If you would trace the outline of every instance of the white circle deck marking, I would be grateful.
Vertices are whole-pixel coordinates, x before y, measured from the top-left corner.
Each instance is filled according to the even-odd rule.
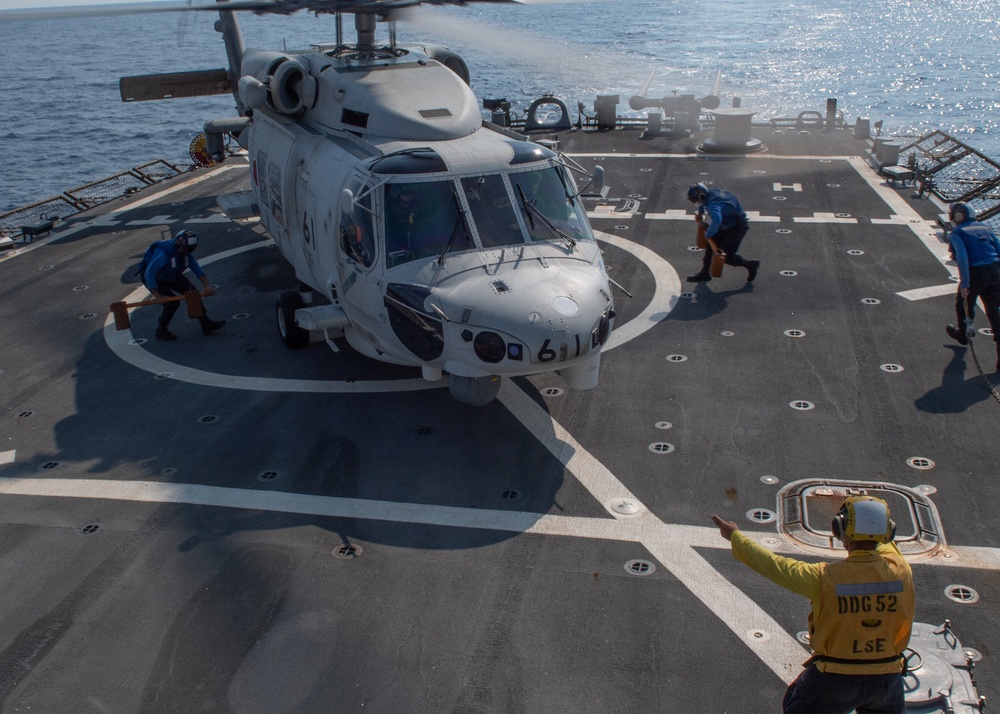
[[[115,329],[113,315],[109,313],[104,326],[105,341],[114,353],[125,362],[156,375],[169,374],[172,379],[202,386],[221,387],[249,391],[339,393],[380,393],[444,388],[446,381],[428,382],[420,378],[393,380],[359,380],[355,381],[270,378],[220,374],[178,364],[159,357],[143,349],[136,349],[139,340],[133,339],[131,329],[119,331]],[[602,351],[609,351],[641,335],[666,318],[679,301],[681,284],[675,269],[665,260],[652,251],[632,242],[598,231],[593,231],[600,239],[632,254],[652,272],[655,282],[655,291],[645,309],[629,322],[615,329]],[[199,262],[203,266],[255,249],[274,246],[272,239],[268,239],[206,257]],[[140,286],[123,299],[127,302],[135,302],[144,298],[149,292],[144,286]]]

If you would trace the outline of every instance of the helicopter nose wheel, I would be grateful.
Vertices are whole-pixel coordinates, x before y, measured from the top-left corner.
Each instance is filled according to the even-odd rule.
[[[276,316],[279,335],[287,348],[298,349],[309,344],[309,332],[295,324],[295,311],[304,307],[304,301],[298,292],[290,290],[282,293],[276,303]]]

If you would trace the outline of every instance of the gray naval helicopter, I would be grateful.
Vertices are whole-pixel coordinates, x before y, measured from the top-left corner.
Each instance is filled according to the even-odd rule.
[[[285,346],[298,349],[315,340],[343,337],[353,349],[378,361],[420,367],[426,381],[446,379],[452,395],[461,402],[481,406],[496,398],[501,378],[556,371],[571,389],[593,389],[598,383],[601,352],[612,330],[615,311],[609,278],[573,174],[585,177],[584,190],[601,190],[603,170],[589,173],[569,158],[482,119],[463,58],[444,47],[403,48],[395,43],[394,14],[423,0],[318,0],[259,2],[220,2],[218,29],[225,41],[230,69],[121,78],[124,101],[233,92],[240,117],[207,122],[207,152],[215,162],[225,159],[224,143],[230,135],[248,152],[252,189],[242,194],[220,197],[219,204],[232,219],[257,216],[295,271],[299,286],[282,294],[275,307],[278,329]],[[303,9],[337,16],[336,44],[317,44],[302,52],[246,49],[234,10],[285,14]],[[342,16],[353,15],[358,39],[352,45],[343,41]],[[392,26],[388,45],[375,44],[376,24],[382,19]],[[434,4],[462,4],[462,0],[428,0]]]

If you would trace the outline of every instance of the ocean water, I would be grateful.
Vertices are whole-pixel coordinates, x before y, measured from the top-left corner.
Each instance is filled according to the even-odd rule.
[[[422,7],[398,25],[397,40],[447,45],[461,54],[471,69],[473,90],[480,99],[505,97],[521,112],[545,92],[564,99],[574,115],[577,100],[591,110],[596,95],[621,94],[620,112],[651,71],[655,73],[649,96],[683,93],[706,94],[720,69],[723,107],[736,96],[761,119],[824,110],[827,97],[836,97],[849,123],[859,116],[883,121],[885,130],[915,134],[938,127],[1000,161],[1000,14],[991,0],[791,0],[779,6],[767,0],[618,0],[536,4],[472,4],[461,7]],[[0,21],[6,80],[0,99],[0,213],[156,158],[187,163],[187,148],[206,120],[234,115],[231,96],[123,104],[118,94],[119,76],[224,67],[226,57],[220,36],[213,30],[214,12]],[[329,16],[259,17],[242,12],[240,18],[248,47],[295,49],[335,40],[335,21]]]

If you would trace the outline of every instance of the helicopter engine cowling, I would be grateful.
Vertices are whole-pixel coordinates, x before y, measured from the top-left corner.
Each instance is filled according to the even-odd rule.
[[[467,85],[471,85],[471,76],[467,65],[461,56],[457,53],[449,48],[443,46],[423,45],[419,49],[432,59],[439,62],[451,70],[463,80]]]
[[[310,74],[309,67],[292,58],[278,65],[270,79],[269,87],[270,91],[269,96],[272,106],[278,111],[284,114],[297,116],[314,105],[317,94],[317,82]]]

